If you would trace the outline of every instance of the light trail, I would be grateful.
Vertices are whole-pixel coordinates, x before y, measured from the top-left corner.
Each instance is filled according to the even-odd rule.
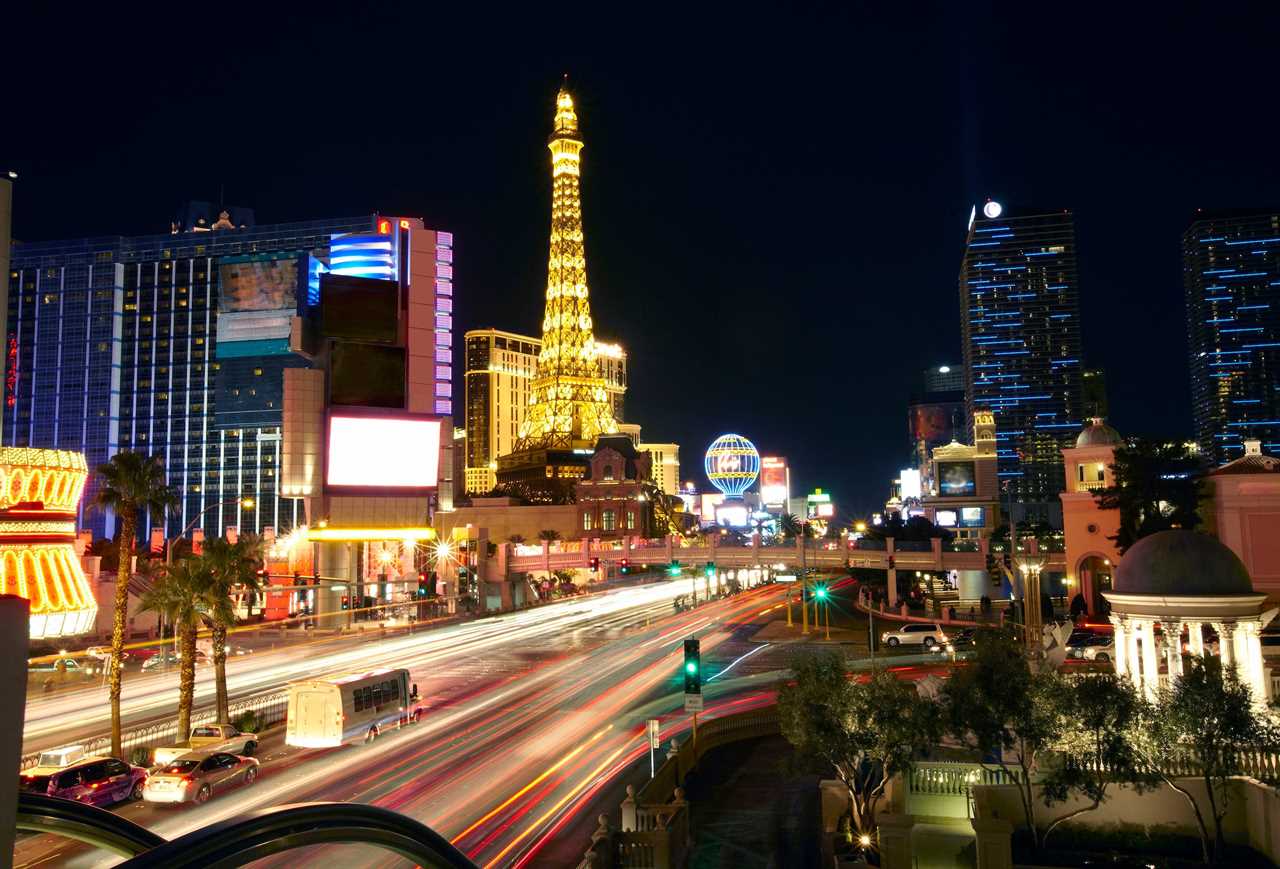
[[[742,661],[758,653],[772,644],[765,643],[755,649],[746,653],[735,660],[714,675],[708,678],[708,683],[722,676]]]

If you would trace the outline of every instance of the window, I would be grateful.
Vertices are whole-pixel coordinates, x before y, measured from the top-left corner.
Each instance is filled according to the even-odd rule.
[[[626,514],[626,527],[628,530],[632,530],[636,527],[635,522],[635,512],[629,510]]]
[[[77,786],[81,783],[81,772],[78,768],[59,774],[55,787],[60,790]]]
[[[584,513],[582,517],[582,530],[587,531],[592,530],[592,515],[589,513]]]
[[[603,480],[610,481],[615,479],[613,465],[605,465],[603,469],[602,478]]]
[[[102,781],[108,777],[105,762],[96,762],[83,767],[80,770],[83,782],[89,783]]]
[[[379,683],[375,683],[372,687],[372,705],[375,708],[383,704],[383,698],[382,685]]]
[[[364,708],[364,703],[361,689],[355,689],[353,692],[353,704],[355,712],[361,712]]]
[[[390,697],[393,701],[399,698],[399,681],[393,681],[389,683],[390,685]]]
[[[615,511],[611,509],[607,509],[602,512],[602,517],[601,528],[605,531],[612,531],[616,529],[615,515]]]

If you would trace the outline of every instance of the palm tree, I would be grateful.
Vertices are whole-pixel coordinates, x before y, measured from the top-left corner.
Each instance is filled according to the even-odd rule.
[[[226,681],[226,641],[228,629],[236,621],[231,601],[232,590],[239,587],[256,594],[261,587],[258,569],[263,543],[256,535],[244,534],[233,544],[225,538],[218,538],[206,544],[202,558],[211,575],[206,617],[211,629],[213,660],[215,672],[216,713],[218,722],[229,723],[229,705]]]
[[[180,670],[178,719],[177,728],[180,740],[189,734],[195,684],[196,646],[197,632],[209,602],[213,578],[209,565],[202,557],[192,557],[168,566],[153,587],[142,595],[139,610],[158,612],[173,622],[179,641]]]
[[[801,525],[798,519],[794,514],[788,513],[784,513],[779,517],[778,524],[779,529],[786,539],[793,539],[800,533]]]
[[[517,534],[513,534],[508,537],[508,541],[513,544],[519,545],[524,543],[525,539],[523,535]]]
[[[144,510],[154,517],[163,517],[178,500],[177,496],[167,484],[163,465],[157,457],[127,451],[118,453],[95,470],[100,484],[94,503],[96,507],[112,509],[120,519],[117,576],[115,592],[109,684],[109,696],[112,720],[112,755],[122,757],[120,705],[123,653],[128,601],[128,581],[130,576],[139,514]]]
[[[539,532],[539,540],[549,542],[554,542],[560,539],[561,535],[557,530],[551,529],[544,529]]]

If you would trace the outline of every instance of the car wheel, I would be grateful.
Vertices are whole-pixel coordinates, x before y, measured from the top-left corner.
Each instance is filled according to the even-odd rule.
[[[203,804],[207,802],[211,795],[211,788],[207,783],[199,789],[194,798],[194,801],[198,804]]]
[[[898,646],[900,642],[897,637],[889,637],[886,642],[886,643],[890,648],[894,648]]]
[[[244,784],[249,785],[255,782],[257,775],[257,768],[251,765],[246,771],[244,775]]]
[[[1110,661],[1110,656],[1106,653],[1098,653],[1095,659],[1096,661],[1106,663]]]
[[[934,644],[935,646],[934,639],[932,636],[924,638],[923,643],[926,647],[932,647]]]
[[[252,756],[256,749],[258,743],[251,741],[245,744],[243,752],[243,756]]]
[[[415,724],[419,723],[421,715],[421,710],[415,709],[412,714],[410,719],[410,723]]]
[[[379,734],[378,728],[375,726],[370,728],[366,736],[365,742],[370,743],[377,739]]]
[[[130,799],[134,801],[143,799],[144,783],[141,779],[134,784],[130,794]]]

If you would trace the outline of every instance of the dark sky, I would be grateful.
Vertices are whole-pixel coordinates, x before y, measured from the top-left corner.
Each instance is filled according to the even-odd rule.
[[[550,190],[547,138],[560,76],[569,73],[585,138],[584,201],[589,276],[598,337],[623,341],[632,357],[628,414],[648,439],[681,443],[684,476],[701,481],[701,451],[719,432],[736,431],[792,461],[794,487],[825,486],[847,510],[880,505],[906,453],[905,401],[920,368],[959,358],[957,274],[969,206],[986,198],[1076,210],[1087,363],[1107,369],[1113,422],[1123,433],[1191,434],[1178,240],[1195,207],[1280,206],[1278,16],[1261,5],[1049,4],[968,2],[859,11],[842,4],[725,5],[720,12],[696,12],[697,4],[529,4],[456,18],[445,3],[309,5],[285,15],[270,4],[167,4],[149,12],[116,5],[27,19],[7,12],[1,160],[22,173],[15,195],[15,237],[32,240],[162,231],[179,201],[218,198],[255,208],[259,223],[373,212],[414,214],[456,234],[457,331],[488,325],[537,333],[544,289]]]

